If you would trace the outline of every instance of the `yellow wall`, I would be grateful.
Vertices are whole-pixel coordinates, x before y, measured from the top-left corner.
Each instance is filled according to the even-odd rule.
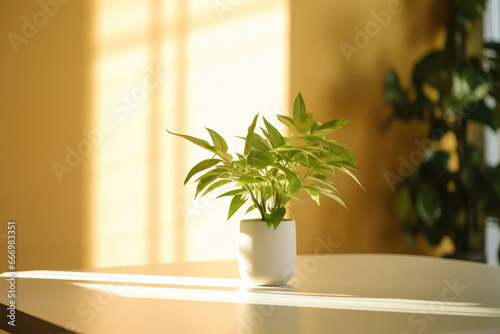
[[[59,182],[51,166],[53,161],[65,162],[66,145],[74,146],[81,136],[81,131],[89,122],[89,56],[88,34],[90,25],[88,1],[74,1],[60,5],[58,13],[53,7],[54,15],[44,22],[37,1],[3,0],[0,4],[0,92],[2,104],[0,115],[0,150],[1,154],[0,179],[0,234],[5,233],[8,220],[14,219],[17,223],[17,269],[56,268],[76,268],[85,266],[86,260],[87,189],[89,159],[85,159],[71,174],[66,174],[63,182]],[[34,14],[40,26],[37,32],[26,30],[27,36],[32,36],[19,45],[17,54],[6,36],[11,32],[22,36],[24,16],[32,23]],[[6,271],[6,239],[2,238],[0,244],[1,252],[0,271]]]
[[[31,21],[41,8],[37,1],[3,0],[0,4],[0,58],[0,94],[3,105],[0,115],[0,150],[2,157],[0,168],[0,257],[6,259],[5,233],[7,220],[17,220],[18,270],[39,269],[79,268],[88,266],[90,242],[90,189],[92,157],[88,156],[59,182],[52,167],[54,161],[65,163],[67,145],[73,148],[82,140],[82,130],[91,127],[91,45],[92,9],[87,1],[74,1],[59,5],[59,11],[38,29],[38,33],[20,46],[17,54],[6,36],[11,32],[22,35],[23,17]],[[339,138],[349,142],[360,166],[368,172],[358,174],[368,192],[364,192],[349,179],[339,176],[338,184],[351,211],[347,211],[324,198],[322,207],[296,205],[297,212],[293,216],[298,222],[298,249],[300,253],[312,252],[317,244],[317,238],[328,238],[340,244],[339,252],[406,252],[401,233],[391,211],[393,196],[384,177],[385,171],[398,172],[398,155],[405,157],[416,148],[413,139],[425,136],[425,128],[394,123],[385,134],[380,128],[390,112],[382,100],[382,79],[387,69],[395,66],[407,81],[411,64],[432,45],[439,45],[442,12],[433,1],[402,1],[403,10],[392,19],[360,54],[354,54],[351,62],[347,63],[339,46],[342,41],[353,45],[354,27],[363,27],[373,19],[369,11],[387,9],[387,1],[376,0],[308,1],[291,0],[290,97],[301,90],[309,109],[317,111],[319,118],[345,118],[354,122],[338,133]],[[0,271],[6,271],[6,261],[1,260]]]
[[[425,128],[417,123],[409,125],[396,121],[384,132],[382,127],[390,112],[383,99],[382,86],[383,77],[388,69],[396,68],[404,81],[408,82],[412,64],[434,45],[438,47],[444,36],[442,32],[442,20],[445,12],[435,0],[420,1],[356,0],[331,1],[325,0],[309,1],[291,0],[291,97],[301,90],[309,111],[315,111],[319,119],[345,118],[353,122],[332,137],[352,144],[351,148],[359,167],[367,171],[356,173],[367,190],[363,191],[350,179],[340,174],[337,178],[337,186],[351,212],[348,212],[331,200],[324,198],[321,206],[297,204],[293,207],[298,211],[293,216],[297,220],[298,248],[299,253],[311,253],[318,244],[318,238],[328,238],[341,245],[335,252],[408,252],[399,226],[393,214],[393,194],[384,176],[387,171],[398,174],[399,154],[407,160],[411,151],[418,149],[413,140],[425,137]],[[341,42],[355,46],[355,28],[366,29],[367,25],[374,29],[368,45],[352,55],[349,64],[341,49]],[[380,32],[370,26],[377,22],[371,12],[388,11],[392,9],[393,13],[385,26],[379,25]],[[427,251],[425,245],[419,245],[419,251]]]

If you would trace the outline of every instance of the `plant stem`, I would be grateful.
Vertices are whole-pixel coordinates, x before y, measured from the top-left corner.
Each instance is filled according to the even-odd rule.
[[[260,206],[253,193],[251,189],[250,190],[250,186],[247,185],[242,187],[247,191],[250,196],[253,203],[255,207],[259,210],[262,220],[265,220],[265,216],[263,207]],[[232,168],[239,177],[241,176],[241,174],[232,164],[228,164],[228,166]],[[246,168],[248,171],[248,166]]]
[[[246,189],[250,196],[255,207],[259,210],[262,220],[265,220],[265,215],[263,209],[259,204],[253,193],[249,187],[248,185],[243,187]]]
[[[466,188],[460,183],[460,189],[462,193],[462,197],[464,202],[466,219],[464,229],[463,239],[461,248],[459,252],[469,252],[470,234],[471,227],[474,231],[478,230],[477,214],[475,208],[477,204],[472,196],[468,193]],[[466,129],[467,123],[465,119],[462,119],[462,124],[455,130],[455,134],[457,141],[457,151],[459,159],[459,166],[458,173],[460,175],[468,164],[468,156],[466,140]]]
[[[264,194],[262,193],[262,189],[261,191],[261,206],[263,210],[262,215],[263,213],[263,220],[265,220],[265,216],[264,213],[266,209],[265,205]]]

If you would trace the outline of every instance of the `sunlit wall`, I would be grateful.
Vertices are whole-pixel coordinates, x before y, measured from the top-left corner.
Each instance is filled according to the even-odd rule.
[[[201,149],[167,134],[165,129],[207,138],[204,126],[214,129],[225,137],[233,151],[241,149],[241,141],[233,136],[244,135],[254,115],[259,112],[271,119],[282,112],[287,101],[287,19],[287,1],[216,2],[209,1],[161,0],[146,1],[134,0],[108,0],[96,2],[96,13],[94,77],[95,91],[94,128],[102,132],[103,140],[97,148],[93,171],[93,217],[91,233],[92,266],[122,265],[187,260],[235,258],[239,214],[226,223],[228,202],[212,200],[217,194],[193,201],[195,187],[182,185],[188,170],[202,158],[210,156]]]
[[[258,111],[271,121],[276,113],[286,112],[293,96],[300,90],[308,107],[320,118],[347,118],[353,123],[338,132],[339,139],[349,142],[359,165],[367,172],[358,174],[368,192],[339,175],[337,183],[351,212],[325,199],[320,206],[296,204],[298,253],[312,253],[320,240],[331,240],[340,246],[335,252],[408,252],[393,212],[393,195],[384,176],[385,171],[397,172],[400,159],[416,148],[414,140],[425,136],[425,129],[416,124],[399,124],[382,133],[379,126],[390,112],[383,100],[381,85],[386,70],[394,66],[408,82],[412,62],[443,40],[443,13],[438,2],[431,0],[401,2],[402,10],[347,62],[339,44],[346,43],[353,45],[357,27],[361,29],[374,20],[373,13],[388,9],[389,0],[289,0],[201,1],[119,0],[71,1],[60,5],[53,14],[15,48],[7,36],[12,33],[22,36],[26,20],[43,19],[39,0],[2,0],[0,6],[0,88],[3,105],[0,114],[0,176],[0,256],[5,256],[6,221],[17,220],[19,228],[17,269],[61,269],[185,260],[199,260],[235,257],[239,214],[225,223],[227,203],[210,197],[194,201],[194,186],[181,186],[187,170],[205,154],[202,150],[167,134],[164,129],[206,137],[203,126],[213,128],[228,138],[245,133],[251,119]],[[241,143],[233,138],[229,144],[234,151]],[[7,270],[5,261],[0,270]]]
[[[92,159],[92,150],[83,155],[74,152],[86,138],[82,131],[90,129],[90,31],[92,24],[92,7],[88,1],[72,1],[52,7],[51,15],[46,14],[38,1],[0,0],[0,99],[2,103],[0,110],[0,250],[0,272],[8,270],[7,255],[7,221],[14,220],[17,224],[16,255],[16,269],[80,268],[88,266],[87,257],[87,235],[90,218],[88,208],[90,176],[89,172]]]

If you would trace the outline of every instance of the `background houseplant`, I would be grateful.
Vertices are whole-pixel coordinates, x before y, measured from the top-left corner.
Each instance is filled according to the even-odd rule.
[[[484,55],[470,56],[467,47],[467,39],[471,26],[481,19],[486,0],[450,0],[446,31],[448,35],[443,49],[431,51],[415,64],[409,89],[403,88],[395,71],[389,71],[385,77],[384,90],[386,102],[393,106],[393,117],[405,121],[417,119],[429,124],[429,138],[432,144],[428,145],[415,171],[405,179],[398,190],[396,200],[396,212],[406,236],[406,240],[411,244],[417,234],[423,233],[431,243],[437,245],[445,235],[450,236],[455,245],[455,257],[467,257],[470,251],[482,251],[483,224],[486,216],[500,217],[500,166],[492,167],[484,163],[481,149],[470,144],[467,133],[470,122],[476,122],[497,129],[500,124],[500,75],[499,44],[485,43]],[[442,138],[452,133],[457,146],[445,149],[440,145]],[[456,157],[458,164],[451,163]]]
[[[184,182],[185,185],[195,174],[204,173],[196,179],[197,184],[196,195],[203,196],[220,187],[231,184],[234,188],[217,197],[232,197],[228,214],[228,219],[248,201],[249,205],[246,212],[258,211],[261,219],[266,222],[268,227],[272,226],[276,229],[285,216],[290,199],[300,200],[296,195],[301,190],[305,190],[319,206],[319,195],[326,195],[346,207],[334,185],[333,178],[336,170],[340,170],[359,182],[350,170],[358,170],[353,155],[345,148],[339,145],[343,142],[325,137],[332,132],[346,125],[349,121],[341,119],[332,120],[322,124],[318,120],[314,120],[312,113],[307,112],[303,98],[299,92],[295,100],[293,108],[293,117],[278,115],[278,119],[288,127],[289,135],[283,135],[263,117],[264,125],[261,129],[263,136],[255,132],[258,116],[255,116],[246,137],[240,137],[245,143],[244,153],[236,153],[236,157],[229,153],[226,141],[214,130],[208,129],[212,142],[182,134],[170,133],[184,138],[214,154],[212,158],[201,161],[190,170]]]

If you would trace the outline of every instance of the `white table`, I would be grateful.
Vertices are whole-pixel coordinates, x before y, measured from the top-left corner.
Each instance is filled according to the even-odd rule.
[[[32,332],[31,325],[38,329],[35,333],[65,333],[65,329],[72,329],[79,333],[212,333],[216,334],[251,333],[381,333],[385,334],[422,333],[500,333],[500,268],[481,264],[427,257],[394,255],[315,255],[311,256],[298,256],[296,274],[288,286],[278,287],[255,287],[247,285],[239,279],[236,261],[225,261],[169,264],[69,272],[47,271],[33,271],[19,272],[16,281],[16,329],[23,334]],[[6,278],[10,273],[4,273],[1,282],[1,291],[8,290]],[[1,293],[0,302],[8,306],[9,300],[6,293]],[[6,315],[2,314],[2,329],[13,330],[6,323]]]

